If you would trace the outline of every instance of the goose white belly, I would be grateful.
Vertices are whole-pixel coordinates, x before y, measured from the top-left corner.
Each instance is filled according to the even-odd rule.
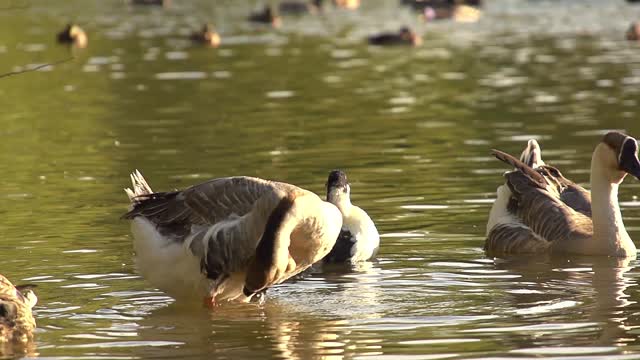
[[[353,206],[348,216],[343,216],[343,224],[341,232],[341,240],[345,241],[344,236],[350,236],[350,241],[352,245],[347,259],[351,262],[367,261],[374,257],[379,247],[380,240],[378,232],[373,222],[363,209]]]
[[[356,206],[352,206],[347,214],[343,214],[342,221],[343,221],[341,230],[335,245],[329,254],[325,257],[324,262],[329,263],[351,262],[352,263],[369,260],[375,256],[380,245],[380,236],[375,225],[367,213],[363,210]]]
[[[193,255],[190,250],[180,243],[167,238],[157,231],[156,226],[144,217],[137,217],[131,221],[131,228],[134,238],[134,246],[136,266],[139,272],[155,286],[174,297],[180,298],[205,295],[208,282],[200,267],[200,259]]]
[[[186,239],[182,242],[177,242],[162,235],[151,222],[143,217],[137,217],[131,221],[131,227],[134,238],[135,261],[138,271],[156,287],[175,298],[184,299],[201,299],[210,294],[213,283],[203,272],[201,268],[201,258],[193,254],[190,248],[191,239]],[[216,300],[232,300],[241,296],[246,276],[246,272],[240,271],[231,274],[217,289]]]
[[[498,225],[519,225],[524,226],[519,219],[508,211],[508,203],[511,196],[511,192],[507,185],[502,185],[497,188],[497,197],[492,206],[489,217],[486,230],[486,235],[488,235],[493,228]]]

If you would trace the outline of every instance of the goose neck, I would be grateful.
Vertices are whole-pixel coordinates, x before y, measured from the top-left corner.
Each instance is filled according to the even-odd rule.
[[[591,173],[591,185],[593,232],[593,238],[594,246],[609,255],[620,256],[635,256],[635,248],[624,226],[618,200],[618,194],[619,184],[611,180],[611,175],[604,166],[602,166],[595,156],[592,160]],[[633,251],[633,255],[627,254]]]

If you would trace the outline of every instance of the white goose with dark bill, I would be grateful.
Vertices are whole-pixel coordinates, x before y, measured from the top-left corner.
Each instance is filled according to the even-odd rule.
[[[498,196],[491,210],[487,227],[485,250],[490,254],[539,253],[546,252],[636,258],[636,248],[624,226],[618,200],[618,188],[628,173],[640,180],[640,161],[638,157],[638,145],[636,139],[615,131],[606,134],[593,152],[591,163],[591,192],[565,178],[558,169],[545,164],[542,160],[540,148],[535,140],[530,140],[520,159],[494,149],[493,154],[500,160],[516,168],[504,174],[506,184],[498,188]]]
[[[204,297],[206,305],[212,306],[224,300],[248,301],[256,294],[301,272],[328,254],[338,237],[342,223],[342,213],[332,204],[324,201],[311,192],[289,184],[248,177],[234,177],[215,179],[178,191],[154,193],[140,173],[136,171],[131,177],[134,189],[125,189],[131,201],[130,211],[123,216],[131,221],[137,267],[141,274],[155,286],[176,298]]]
[[[342,214],[343,220],[342,228],[339,236],[333,248],[323,261],[325,263],[353,263],[370,260],[375,256],[379,248],[380,238],[374,223],[364,210],[352,204],[350,198],[350,187],[345,173],[339,170],[334,170],[329,174],[327,185],[327,201],[333,204],[339,209]]]

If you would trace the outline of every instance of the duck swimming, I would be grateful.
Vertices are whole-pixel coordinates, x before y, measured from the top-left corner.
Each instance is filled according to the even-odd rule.
[[[640,179],[640,162],[637,155],[638,149],[637,139],[615,131],[606,134],[593,152],[591,163],[591,192],[565,178],[558,169],[543,163],[539,144],[531,139],[520,160],[498,150],[493,150],[493,154],[500,160],[516,168],[505,174],[506,184],[499,187],[488,221],[485,249],[488,254],[542,253],[546,252],[587,255],[600,255],[629,258],[636,258],[636,248],[624,226],[618,200],[618,188],[627,174]]]
[[[38,301],[33,291],[23,289],[23,292],[17,288],[4,276],[0,274],[0,343],[23,343],[31,339],[36,326],[35,320],[32,314],[32,309]]]
[[[85,32],[78,25],[72,24],[68,24],[62,31],[57,34],[57,39],[59,43],[64,43],[71,44],[79,48],[85,48],[88,44],[88,38]]]
[[[396,33],[384,33],[372,36],[368,38],[368,43],[372,45],[385,46],[394,46],[403,45],[416,46],[420,45],[422,41],[421,37],[407,27],[403,27]]]
[[[323,0],[299,1],[292,0],[290,1],[284,1],[280,2],[278,8],[280,14],[297,15],[311,14],[316,13],[321,11]]]
[[[147,6],[145,5],[160,6],[167,7],[171,5],[171,0],[131,0],[131,3],[135,5],[140,5]]]
[[[205,24],[200,31],[193,32],[189,38],[194,42],[213,47],[218,47],[221,43],[221,37],[210,24]]]
[[[248,21],[255,23],[266,24],[270,25],[275,28],[281,27],[281,19],[269,5],[265,5],[262,10],[253,13],[248,16]]]
[[[328,255],[323,260],[324,263],[353,263],[372,259],[376,254],[378,250],[380,241],[379,235],[374,223],[365,211],[351,203],[350,196],[351,187],[347,180],[346,174],[339,170],[334,170],[329,175],[327,185],[327,201],[335,205],[342,212],[342,227],[338,239]]]
[[[214,179],[179,191],[154,193],[140,173],[131,174],[133,188],[125,190],[131,202],[131,208],[123,217],[131,221],[137,267],[143,276],[155,286],[176,298],[203,297],[209,307],[224,301],[248,302],[256,294],[301,272],[326,256],[333,247],[339,235],[342,224],[342,215],[336,206],[321,199],[311,192],[290,184],[243,176]]]

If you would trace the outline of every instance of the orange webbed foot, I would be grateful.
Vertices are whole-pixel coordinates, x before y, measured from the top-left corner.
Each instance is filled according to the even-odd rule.
[[[216,301],[215,303],[215,298],[211,296],[205,296],[203,299],[203,303],[204,307],[209,308],[207,309],[213,310],[217,305]]]

